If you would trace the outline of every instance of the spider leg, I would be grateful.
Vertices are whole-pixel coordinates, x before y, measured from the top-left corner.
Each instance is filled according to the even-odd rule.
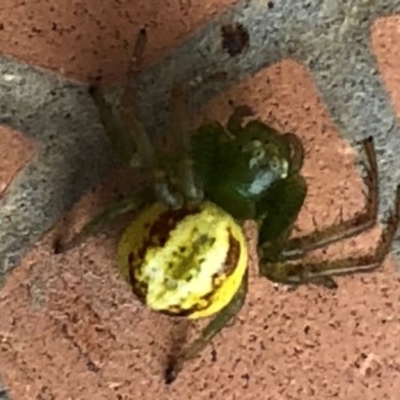
[[[154,191],[150,188],[146,188],[129,196],[118,202],[116,202],[110,205],[102,212],[89,221],[82,229],[80,232],[73,236],[71,240],[65,242],[62,234],[57,237],[53,245],[56,254],[68,251],[86,240],[89,236],[97,234],[102,231],[106,224],[125,214],[136,211],[153,200],[154,200]]]
[[[153,172],[153,178],[156,197],[161,201],[173,208],[179,208],[183,202],[182,196],[174,190],[169,180],[166,172],[162,167],[153,145],[142,123],[135,113],[136,110],[133,93],[133,87],[134,77],[137,69],[141,67],[143,55],[147,40],[146,30],[142,29],[139,33],[134,48],[126,79],[127,80],[122,94],[120,104],[120,112],[122,121],[125,127],[132,137],[135,142],[139,156],[144,166]]]
[[[185,95],[183,89],[177,86],[172,89],[170,102],[171,110],[171,125],[175,141],[175,155],[177,160],[178,170],[178,177],[182,192],[185,198],[191,203],[199,203],[202,201],[204,194],[202,190],[198,187],[195,177],[194,164],[191,154],[191,136],[189,132],[185,101],[186,101]]]
[[[247,291],[248,279],[247,274],[244,277],[241,285],[238,291],[227,306],[220,311],[208,324],[202,331],[199,337],[179,353],[176,357],[172,358],[170,363],[167,368],[165,376],[165,380],[167,384],[171,384],[182,370],[186,362],[196,357],[210,342],[240,311],[245,301]]]
[[[264,276],[273,281],[291,284],[298,284],[310,282],[321,282],[327,277],[350,274],[361,272],[369,272],[374,270],[382,264],[389,252],[400,223],[400,184],[396,192],[395,206],[388,219],[379,239],[378,244],[373,254],[356,257],[351,257],[330,261],[325,261],[313,263],[297,263],[293,264],[288,262],[266,263],[260,266],[260,273]]]
[[[127,129],[117,116],[115,111],[111,102],[107,100],[102,87],[94,85],[89,87],[89,94],[92,98],[98,110],[99,114],[100,120],[111,143],[118,163],[125,165],[130,164],[137,167],[136,152],[137,154],[137,146],[131,131]],[[146,41],[145,31],[141,31],[137,39],[133,53],[133,56],[140,64]],[[126,93],[130,91],[131,87],[130,83],[133,78],[132,67],[132,60],[131,60],[126,78],[124,93],[121,97],[126,96]]]
[[[107,101],[100,87],[91,87],[89,91],[98,109],[101,121],[120,161],[125,164],[129,163],[133,167],[140,165],[152,171],[155,191],[157,199],[165,203],[173,208],[178,208],[182,203],[182,196],[174,191],[168,179],[167,174],[162,167],[153,145],[142,123],[135,113],[135,106],[133,92],[133,83],[135,74],[137,70],[141,65],[147,37],[144,29],[139,32],[138,37],[136,41],[126,77],[126,81],[121,95],[119,111],[120,120],[118,120],[114,114],[112,105]]]
[[[366,153],[368,163],[367,168],[367,173],[364,182],[368,189],[366,205],[363,211],[349,220],[340,222],[320,231],[313,232],[312,234],[301,237],[289,239],[284,249],[281,255],[282,260],[291,260],[300,258],[310,251],[324,247],[344,239],[353,237],[373,227],[376,223],[378,211],[378,198],[379,194],[377,164],[375,150],[372,137],[363,141],[363,146]]]
[[[89,89],[89,93],[93,100],[97,108],[101,122],[113,148],[114,157],[114,161],[118,164],[126,165],[130,164],[134,167],[133,162],[135,160],[136,150],[136,145],[131,135],[124,129],[120,122],[116,117],[112,105],[105,97],[100,87],[92,86]]]

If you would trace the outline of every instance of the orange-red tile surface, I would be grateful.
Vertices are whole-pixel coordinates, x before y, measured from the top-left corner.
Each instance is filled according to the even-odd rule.
[[[132,41],[141,27],[147,27],[150,34],[145,64],[157,60],[170,49],[178,45],[189,35],[214,16],[237,2],[233,0],[176,0],[160,1],[104,0],[88,1],[48,0],[28,1],[2,0],[0,7],[1,22],[0,27],[0,47],[2,52],[37,65],[53,69],[69,77],[85,81],[101,77],[104,81],[121,79],[126,70],[130,54]]]
[[[0,374],[12,399],[83,399],[115,400],[130,399],[260,399],[281,400],[292,399],[393,400],[400,394],[400,285],[394,262],[389,260],[381,270],[371,275],[341,278],[337,292],[314,287],[302,287],[293,292],[256,277],[256,259],[252,256],[250,291],[247,302],[235,324],[218,336],[199,358],[191,362],[173,385],[165,387],[162,377],[171,344],[170,328],[174,326],[170,319],[150,313],[135,300],[115,269],[115,235],[93,239],[67,254],[55,257],[50,250],[52,232],[48,234],[13,272],[0,292]],[[69,11],[58,2],[37,2],[12,8],[15,2],[3,1],[0,10],[6,11],[0,41],[1,49],[31,63],[49,66],[70,76],[86,79],[99,74],[114,79],[122,70],[127,54],[121,43],[143,22],[158,30],[149,53],[149,58],[157,59],[159,50],[175,46],[186,34],[232,2],[214,2],[212,6],[193,1],[197,11],[187,18],[177,2],[168,2],[154,15],[151,3],[124,3],[109,12],[111,24],[104,23],[106,3],[73,3]],[[354,153],[331,122],[306,69],[292,61],[284,61],[260,72],[214,102],[211,115],[224,118],[229,110],[225,103],[228,98],[252,105],[257,114],[277,128],[296,131],[304,140],[308,156],[304,172],[310,187],[309,197],[299,222],[299,229],[306,231],[314,228],[313,216],[321,227],[339,218],[341,207],[345,218],[360,210],[364,203],[362,182],[354,166]],[[400,89],[397,84],[400,47],[397,17],[377,22],[372,31],[373,49],[379,60],[380,69],[399,114]],[[349,251],[367,251],[374,246],[379,232],[375,231],[345,246],[339,245],[327,252],[326,257],[345,255]],[[91,200],[83,200],[75,211],[80,218],[93,213]],[[1,148],[10,148],[14,135],[2,135]],[[15,163],[6,163],[5,168],[11,176],[17,169]],[[254,242],[249,228],[249,241],[254,256]],[[170,25],[166,30],[166,14]]]

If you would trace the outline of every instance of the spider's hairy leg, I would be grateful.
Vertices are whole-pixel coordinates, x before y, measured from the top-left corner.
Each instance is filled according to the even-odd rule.
[[[373,254],[356,257],[351,257],[330,261],[331,260],[313,263],[297,263],[295,264],[283,261],[276,263],[265,264],[263,268],[265,273],[265,276],[274,281],[292,284],[297,284],[313,282],[322,280],[320,278],[364,272],[369,272],[379,268],[390,251],[394,239],[400,223],[400,184],[396,191],[396,196],[394,208],[387,219],[385,228],[382,232],[375,250]]]
[[[134,138],[131,133],[122,123],[122,122],[118,116],[118,112],[114,109],[113,105],[107,98],[101,85],[91,85],[88,91],[98,111],[101,122],[110,141],[113,148],[115,160],[117,164],[136,166],[138,160],[136,158],[137,147]],[[136,58],[140,61],[143,53],[146,40],[146,36],[144,31],[141,31],[137,39],[133,53]],[[129,79],[133,78],[132,74],[130,70],[132,67],[132,61],[131,61],[126,79],[124,94],[130,90]]]
[[[194,162],[192,158],[192,139],[189,131],[186,104],[186,97],[183,88],[179,86],[175,86],[171,92],[170,106],[171,108],[171,126],[175,141],[175,146],[174,150],[177,161],[178,171],[178,177],[181,190],[185,198],[190,202],[196,204],[200,203],[203,200],[204,194],[196,181],[194,167]]]
[[[200,354],[200,353],[210,342],[240,311],[245,301],[247,292],[248,278],[246,273],[239,289],[228,305],[219,312],[208,324],[202,331],[199,337],[185,348],[176,356],[172,357],[165,374],[165,380],[168,385],[173,382],[181,371],[186,363]]]
[[[106,98],[101,87],[91,86],[89,89],[89,93],[93,100],[97,108],[101,122],[112,146],[114,162],[118,165],[132,165],[135,158],[136,150],[136,146],[131,135],[124,129],[116,115],[112,105]]]
[[[348,220],[337,223],[320,231],[317,231],[303,237],[293,238],[288,241],[282,254],[282,257],[287,260],[300,258],[308,252],[316,249],[321,248],[347,238],[353,237],[374,226],[376,222],[378,211],[378,200],[379,196],[378,187],[378,176],[376,156],[372,137],[363,141],[362,145],[366,154],[368,164],[366,168],[366,175],[364,178],[364,182],[367,188],[366,203],[364,210]]]
[[[136,70],[140,68],[142,63],[143,55],[147,40],[146,30],[142,29],[139,34],[135,44],[128,70],[125,86],[121,97],[120,106],[120,112],[122,123],[135,142],[138,154],[144,167],[152,171],[155,192],[158,199],[173,208],[179,208],[183,202],[182,196],[174,190],[169,180],[166,172],[162,167],[158,156],[148,134],[145,129],[143,124],[137,116],[135,112],[136,108],[133,93],[133,84]]]
[[[64,252],[76,246],[88,236],[99,232],[104,226],[108,222],[123,214],[137,210],[150,201],[156,200],[155,196],[169,205],[174,206],[181,204],[181,199],[172,192],[164,171],[160,167],[152,144],[140,121],[135,115],[135,109],[131,92],[131,85],[133,78],[132,65],[130,65],[126,84],[124,88],[120,103],[121,108],[119,118],[106,98],[100,87],[91,87],[89,91],[99,112],[100,119],[113,147],[118,164],[136,166],[136,153],[138,152],[144,167],[148,167],[153,173],[156,188],[147,188],[126,198],[119,202],[112,204],[102,213],[86,224],[80,233],[74,236],[70,241],[66,242],[64,232],[58,234],[54,243],[54,249],[56,253]],[[139,35],[134,48],[133,57],[140,64],[146,40],[146,35],[143,29]]]
[[[256,219],[259,226],[258,251],[261,262],[260,265],[262,275],[263,261],[278,261],[284,248],[290,234],[293,226],[304,203],[307,193],[307,185],[304,179],[301,175],[292,175],[285,179],[276,181],[269,189],[266,193],[257,203],[257,215]]]
[[[69,241],[65,241],[62,235],[56,238],[54,245],[54,249],[55,253],[60,253],[68,251],[83,242],[90,236],[98,234],[104,229],[106,225],[122,215],[136,211],[145,205],[154,200],[154,192],[152,188],[147,187],[117,202],[115,202],[110,205],[103,211],[85,224],[81,231],[72,237]]]

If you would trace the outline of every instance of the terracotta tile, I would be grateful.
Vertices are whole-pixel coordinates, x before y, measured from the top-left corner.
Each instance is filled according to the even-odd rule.
[[[163,56],[171,48],[178,46],[184,39],[214,16],[237,2],[233,0],[213,0],[205,2],[201,0],[172,0],[160,2],[155,0],[143,2],[134,1],[100,0],[92,2],[61,0],[38,0],[33,3],[21,2],[16,6],[15,0],[3,0],[0,5],[0,13],[2,17],[0,33],[0,47],[3,52],[35,65],[55,70],[71,78],[86,81],[101,78],[105,81],[120,79],[125,73],[131,49],[130,44],[139,30],[144,26],[148,27],[149,41],[145,63],[153,62]]]
[[[398,68],[400,60],[399,49],[400,29],[399,31],[400,16],[393,16],[391,17],[378,19],[374,24],[371,30],[371,42],[373,50],[376,55],[378,62],[379,70],[387,88],[397,115],[400,115],[400,72]]]
[[[249,238],[252,251],[250,291],[246,305],[234,325],[225,330],[201,356],[190,364],[172,386],[166,387],[161,378],[172,343],[169,330],[174,327],[171,319],[150,313],[135,300],[115,269],[115,233],[93,239],[65,255],[53,256],[50,248],[53,232],[49,233],[13,272],[0,292],[0,374],[13,399],[211,399],[336,399],[350,400],[395,399],[400,390],[400,349],[397,339],[399,335],[400,287],[395,263],[389,260],[380,271],[370,275],[340,278],[338,291],[333,292],[314,287],[302,287],[294,292],[255,277],[254,242],[249,229]],[[53,2],[37,2],[33,5],[3,1],[0,12],[8,17],[0,34],[0,47],[5,51],[31,63],[46,66],[78,79],[87,80],[100,74],[107,79],[116,79],[125,68],[127,52],[121,50],[135,28],[147,22],[152,32],[149,55],[155,59],[218,11],[233,2],[214,2],[207,8],[192,0],[195,11],[186,19],[181,19],[178,2],[167,3],[155,13],[151,2],[137,14],[135,5],[99,2],[89,10],[78,2]],[[279,129],[296,131],[303,139],[307,150],[307,160],[304,170],[311,191],[299,222],[302,232],[314,229],[314,215],[318,226],[326,225],[338,218],[342,207],[344,219],[357,212],[363,205],[362,182],[354,166],[354,153],[331,122],[306,69],[293,61],[286,60],[260,72],[211,104],[212,114],[224,119],[229,111],[226,98],[253,106],[257,114]],[[396,58],[399,53],[395,18],[376,22],[372,34],[372,40],[382,73],[397,110],[399,95]],[[78,219],[85,218],[104,201],[103,196],[113,197],[114,175],[107,186],[86,197],[73,210]],[[336,246],[325,253],[327,257],[367,251],[376,244],[378,229],[358,240]],[[8,183],[17,170],[7,161],[4,168],[0,157],[0,171],[6,171]],[[175,10],[170,19],[161,20],[167,11]],[[106,15],[113,22],[112,26],[105,25]],[[3,137],[14,137],[7,128]],[[130,17],[122,12],[129,9]]]
[[[32,399],[47,396],[59,399],[151,399],[156,398],[193,399],[226,398],[307,399],[311,397],[353,399],[393,398],[400,388],[399,347],[394,339],[400,332],[398,321],[400,289],[394,263],[388,262],[383,269],[371,275],[339,279],[340,288],[335,292],[313,287],[303,287],[292,293],[255,276],[256,265],[252,246],[251,278],[250,293],[245,307],[236,323],[213,341],[217,361],[212,361],[212,345],[188,366],[177,381],[170,388],[164,385],[162,377],[171,344],[170,330],[173,323],[167,318],[150,313],[135,300],[115,269],[115,237],[91,239],[79,248],[63,256],[50,255],[50,233],[12,274],[0,295],[0,317],[2,352],[0,372],[14,399]],[[343,216],[347,218],[362,207],[363,200],[361,180],[353,165],[354,155],[330,121],[306,69],[292,61],[284,61],[260,72],[211,105],[213,114],[223,118],[228,110],[226,104],[227,98],[250,104],[261,117],[280,129],[297,131],[304,140],[308,154],[305,173],[310,186],[310,195],[300,222],[300,230],[313,229],[312,214],[320,225],[325,225],[337,218],[339,209],[343,206]],[[352,241],[346,246],[338,245],[327,256],[341,256],[350,251],[367,251],[376,244],[377,231],[358,241]],[[90,203],[83,202],[80,207],[90,207]]]

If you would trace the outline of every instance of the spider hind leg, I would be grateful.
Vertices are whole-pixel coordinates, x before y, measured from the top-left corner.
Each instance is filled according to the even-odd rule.
[[[291,284],[313,283],[332,282],[332,276],[374,271],[381,265],[390,251],[400,223],[400,184],[396,190],[396,195],[393,209],[387,219],[379,239],[375,251],[371,254],[354,257],[346,257],[341,259],[316,262],[305,262],[293,263],[289,261],[299,259],[305,254],[312,250],[318,249],[348,238],[353,237],[375,226],[377,222],[378,204],[378,178],[376,158],[372,139],[368,139],[363,142],[369,163],[366,181],[369,190],[366,208],[363,213],[357,215],[352,219],[330,227],[323,231],[317,232],[307,236],[289,240],[289,245],[282,253],[280,260],[276,263],[266,262],[261,268],[261,274],[274,281]]]
[[[303,256],[310,251],[325,247],[338,241],[356,236],[376,225],[378,213],[379,185],[378,169],[374,145],[372,136],[364,140],[362,144],[367,157],[366,174],[363,179],[367,189],[365,206],[362,212],[358,213],[352,218],[346,221],[341,221],[322,230],[313,232],[309,235],[293,238],[288,241],[282,254],[282,258],[286,260],[297,259]]]

